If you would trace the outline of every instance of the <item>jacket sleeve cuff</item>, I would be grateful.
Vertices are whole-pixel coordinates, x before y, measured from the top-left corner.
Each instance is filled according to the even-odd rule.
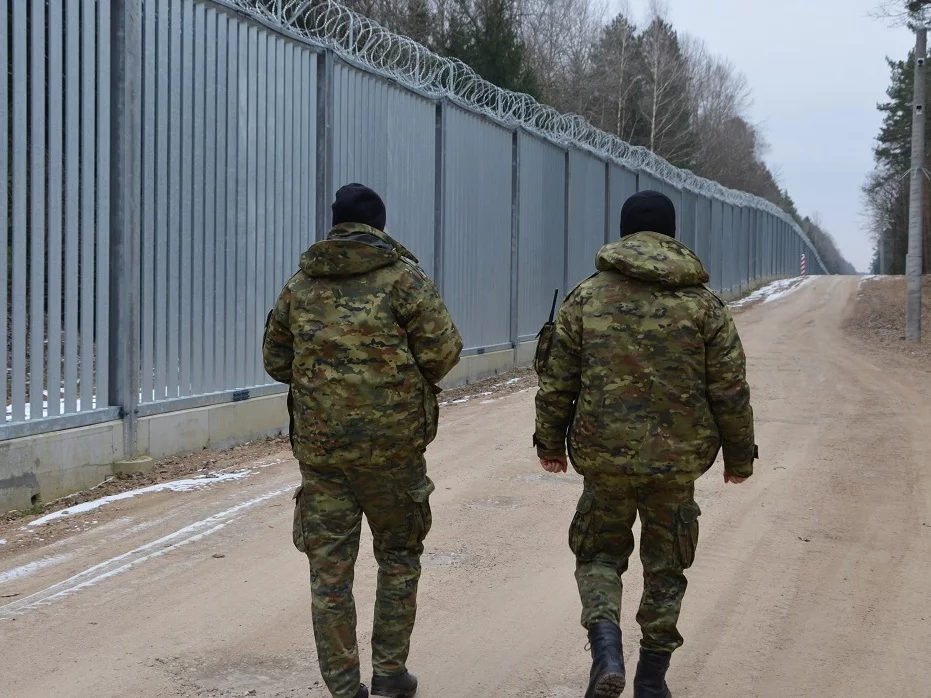
[[[554,448],[554,444],[544,444],[535,433],[533,439],[533,444],[536,448],[538,457],[541,459],[552,459],[566,456],[566,449],[564,443]]]
[[[749,453],[744,449],[724,449],[724,465],[726,472],[734,476],[742,478],[748,478],[752,476],[754,460],[759,458],[758,446],[754,445]]]

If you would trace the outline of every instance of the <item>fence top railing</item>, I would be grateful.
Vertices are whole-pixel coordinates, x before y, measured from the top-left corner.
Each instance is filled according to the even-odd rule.
[[[575,146],[630,169],[645,172],[676,187],[735,206],[762,210],[784,221],[808,246],[822,269],[826,269],[816,248],[792,216],[762,197],[729,188],[672,165],[646,148],[629,144],[617,136],[597,128],[579,115],[562,113],[528,95],[503,89],[482,78],[466,64],[457,59],[440,56],[414,40],[400,35],[332,0],[212,0],[218,4],[230,6],[315,46],[331,50],[344,60],[393,80],[405,87],[434,99],[445,99],[511,127],[524,129],[564,147]]]

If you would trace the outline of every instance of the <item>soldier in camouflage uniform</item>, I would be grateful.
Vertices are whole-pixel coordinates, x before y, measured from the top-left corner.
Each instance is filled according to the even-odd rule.
[[[432,521],[429,498],[435,487],[428,477],[423,453],[437,432],[439,383],[458,362],[463,341],[438,291],[408,251],[385,233],[385,207],[377,193],[354,183],[339,190],[333,207],[333,228],[327,239],[310,247],[301,258],[299,271],[288,281],[269,317],[264,340],[264,362],[269,376],[291,386],[293,423],[292,447],[301,467],[302,485],[295,494],[294,545],[310,559],[313,625],[321,673],[334,698],[368,698],[368,689],[361,684],[352,587],[363,513],[369,522],[379,569],[372,640],[373,695],[408,698],[416,692],[417,680],[405,667],[415,620],[421,553]]]
[[[638,512],[641,522],[640,554],[644,572],[644,591],[637,618],[642,630],[640,659],[634,683],[634,698],[671,698],[665,679],[671,654],[684,642],[676,627],[687,582],[683,573],[693,562],[698,536],[699,507],[694,498],[694,482],[711,467],[723,445],[725,482],[740,483],[751,476],[756,455],[752,412],[742,346],[727,305],[705,286],[708,276],[698,258],[675,238],[675,210],[672,201],[658,192],[643,192],[628,199],[622,211],[622,240],[603,247],[596,257],[597,272],[566,297],[551,333],[541,339],[536,362],[540,380],[534,441],[543,467],[550,472],[566,472],[567,455],[585,483],[570,529],[569,544],[577,559],[576,576],[583,607],[582,623],[589,631],[593,662],[586,698],[613,698],[623,692],[625,677],[619,625],[623,575],[635,546],[632,528]]]

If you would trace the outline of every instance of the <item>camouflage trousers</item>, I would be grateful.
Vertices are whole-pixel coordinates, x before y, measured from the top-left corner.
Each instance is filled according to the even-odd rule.
[[[432,524],[429,496],[435,487],[427,476],[424,458],[419,454],[404,462],[393,464],[309,466],[301,463],[302,484],[295,496],[296,501],[293,530],[294,545],[309,558],[312,596],[312,617],[319,664],[323,679],[334,698],[354,698],[361,680],[356,630],[357,617],[353,593],[354,567],[358,554],[363,513],[372,531],[374,555],[378,565],[377,587],[372,640],[372,661],[374,672],[379,675],[391,675],[405,671],[416,614],[417,589],[421,571],[420,558],[424,549],[423,542]]]
[[[677,625],[687,581],[683,571],[693,563],[698,538],[700,509],[694,499],[694,482],[654,477],[633,478],[614,475],[586,475],[584,487],[570,528],[569,543],[577,561],[576,578],[583,607],[582,624],[587,628],[600,621],[611,621],[620,624],[622,577],[634,548],[633,524],[638,513],[641,521],[640,555],[643,566],[644,588],[637,619],[642,631],[641,647],[652,652],[670,654],[683,644]]]

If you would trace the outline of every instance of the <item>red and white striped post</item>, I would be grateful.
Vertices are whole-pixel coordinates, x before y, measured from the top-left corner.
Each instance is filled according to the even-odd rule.
[[[801,258],[800,267],[801,273],[801,277],[807,277],[807,270],[806,255],[802,253]]]

